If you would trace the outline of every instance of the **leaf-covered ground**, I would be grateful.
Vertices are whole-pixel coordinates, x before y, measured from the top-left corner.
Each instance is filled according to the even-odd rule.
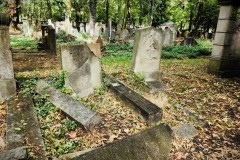
[[[199,136],[187,142],[186,141],[182,142],[175,141],[170,160],[171,159],[240,159],[240,94],[240,78],[230,79],[225,79],[207,74],[207,67],[208,59],[202,59],[166,60],[162,60],[161,65],[161,70],[163,73],[163,80],[168,89],[157,94],[150,94],[149,90],[136,86],[134,82],[136,79],[129,73],[130,59],[120,59],[116,62],[111,62],[111,58],[106,58],[104,61],[104,70],[108,73],[114,76],[136,90],[141,94],[164,109],[164,114],[163,121],[167,123],[171,126],[179,125],[185,123],[193,123],[199,132]]]
[[[127,57],[103,58],[103,68],[105,72],[117,78],[154,103],[163,108],[164,112],[163,122],[168,123],[171,127],[185,123],[193,123],[199,132],[199,136],[192,140],[180,142],[176,140],[174,144],[170,159],[240,159],[239,153],[240,135],[240,78],[230,79],[223,79],[206,73],[207,67],[208,59],[162,60],[161,65],[161,69],[163,73],[163,80],[167,87],[167,90],[157,93],[151,93],[149,89],[145,87],[144,83],[141,78],[130,74],[130,58]],[[46,140],[46,144],[50,155],[56,155],[74,151],[103,145],[137,132],[146,129],[145,123],[129,110],[116,100],[111,93],[107,91],[103,94],[98,91],[86,99],[81,99],[81,101],[98,112],[99,112],[103,120],[102,124],[90,133],[84,132],[78,127],[71,129],[74,124],[65,124],[65,116],[58,111],[53,109],[52,115],[47,118],[40,119]],[[17,78],[21,77],[37,77],[35,76],[45,77],[49,75],[60,73],[60,64],[59,58],[39,56],[20,56],[14,56],[14,66]],[[5,124],[5,107],[2,103],[0,106],[0,127],[1,138],[4,138]],[[60,132],[64,125],[71,128],[62,135]],[[71,148],[71,144],[80,147]],[[53,136],[47,139],[48,134]],[[52,117],[56,121],[51,121]],[[190,117],[187,113],[191,112]]]

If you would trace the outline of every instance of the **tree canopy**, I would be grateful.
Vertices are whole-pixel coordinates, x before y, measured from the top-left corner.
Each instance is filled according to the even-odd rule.
[[[52,19],[52,21],[60,21],[65,19],[65,17],[70,17],[71,21],[76,23],[77,27],[81,22],[89,22],[92,16],[94,22],[99,22],[106,23],[111,21],[115,24],[120,24],[124,27],[129,24],[129,25],[142,26],[158,26],[163,23],[169,21],[175,22],[177,26],[181,29],[186,29],[190,31],[199,30],[206,31],[210,29],[214,30],[216,26],[219,9],[218,5],[216,0],[45,0],[41,1],[35,0],[30,0],[26,1],[22,1],[24,15],[31,20],[35,20]]]

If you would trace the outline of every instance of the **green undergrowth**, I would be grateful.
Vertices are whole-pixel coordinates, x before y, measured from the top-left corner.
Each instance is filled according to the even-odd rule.
[[[12,36],[10,38],[11,43],[10,43],[12,48],[21,49],[35,49],[37,48],[37,44],[39,42],[35,39],[30,38],[28,37]]]
[[[211,42],[207,40],[201,40],[199,39],[197,40],[198,44],[197,46],[179,46],[163,47],[162,52],[161,58],[164,59],[176,59],[193,58],[197,58],[201,57],[208,56],[211,54],[212,46],[212,42]],[[110,43],[104,47],[102,51],[103,53],[103,61],[107,63],[109,61],[113,61],[117,62],[119,61],[131,59],[132,55],[133,47],[133,45],[129,43],[123,44],[118,43],[114,44],[112,44]]]
[[[73,131],[77,128],[77,122],[73,121],[62,115],[60,110],[55,106],[47,100],[48,95],[41,95],[37,94],[35,90],[37,81],[43,78],[38,74],[27,78],[17,77],[17,84],[19,92],[22,92],[26,94],[31,94],[33,99],[34,104],[36,108],[35,108],[40,125],[41,130],[45,141],[45,145],[47,149],[47,155],[59,155],[68,153],[73,150],[78,149],[79,143],[77,140],[67,139],[66,134]],[[61,75],[50,75],[46,80],[54,87],[64,92],[69,92],[64,86],[64,79],[66,72],[62,71]]]

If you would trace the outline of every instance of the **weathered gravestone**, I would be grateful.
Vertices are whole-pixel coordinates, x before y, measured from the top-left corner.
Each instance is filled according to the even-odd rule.
[[[67,75],[65,79],[65,85],[73,90],[77,95],[77,96],[82,97],[87,96],[93,92],[95,88],[101,87],[102,83],[101,70],[101,62],[99,58],[91,51],[87,45],[66,45],[61,47],[62,64],[62,68],[67,71]]]
[[[162,48],[163,38],[163,34],[161,29],[158,29],[151,27],[147,28],[141,29],[135,31],[135,37],[133,51],[133,56],[132,60],[131,69],[134,72],[143,76],[146,82],[159,81],[161,81],[160,64],[160,60]]]
[[[129,33],[127,29],[125,29],[121,31],[119,37],[120,35],[120,40],[124,41],[128,38],[129,34]]]
[[[14,75],[12,59],[12,54],[10,50],[10,46],[9,27],[9,23],[10,23],[8,14],[0,13],[0,89],[1,87],[0,96],[0,100],[3,99],[8,98],[16,94],[16,83],[14,79]]]
[[[164,39],[163,46],[172,46],[174,44],[173,37],[173,31],[172,33],[171,29],[167,28],[164,30]]]
[[[79,123],[85,130],[91,130],[93,127],[101,122],[100,117],[98,114],[88,108],[87,108],[76,100],[74,100],[74,99],[52,87],[46,82],[42,80],[41,80],[37,82],[37,85],[36,90],[38,94],[43,95],[49,95],[47,98],[47,100],[54,104],[55,106],[59,108],[72,119],[73,119]]]
[[[167,125],[165,124],[161,124],[161,125],[151,128],[143,132],[136,134],[132,136],[115,142],[109,145],[90,151],[79,156],[73,158],[73,157],[65,158],[67,159],[78,160],[167,160],[172,147],[172,138],[173,140],[172,132],[171,128]]]
[[[180,45],[183,46],[196,46],[198,44],[196,40],[192,37],[185,37],[183,41],[182,41]]]

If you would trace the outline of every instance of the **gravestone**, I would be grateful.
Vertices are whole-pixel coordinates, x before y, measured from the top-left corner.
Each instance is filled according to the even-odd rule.
[[[120,40],[123,40],[124,41],[128,38],[129,34],[128,30],[126,29],[125,29],[121,31],[120,34]]]
[[[173,34],[170,28],[166,28],[164,31],[164,36],[165,38],[164,39],[163,46],[167,47],[168,46],[172,46],[174,44],[173,39]]]
[[[196,40],[192,37],[185,37],[183,41],[182,41],[180,45],[183,46],[196,46],[198,44]]]
[[[89,96],[87,95],[92,94],[95,88],[101,87],[102,83],[101,74],[101,63],[99,58],[91,51],[87,45],[65,45],[61,47],[62,67],[63,69],[67,71],[67,75],[65,79],[65,85],[70,88],[80,97]]]
[[[30,27],[29,22],[27,19],[23,19],[23,36],[30,37],[31,35],[31,31]]]
[[[94,44],[87,44],[87,45],[92,52],[99,58],[101,58],[101,47],[99,43],[94,43],[96,44],[92,43]]]
[[[145,28],[136,30],[135,33],[135,37],[133,51],[133,55],[131,67],[131,70],[136,73],[142,75],[146,82],[159,81],[161,81],[160,64],[161,53],[162,49],[163,37],[163,33],[161,29],[158,29],[151,27],[147,28]]]
[[[13,65],[12,60],[12,54],[10,50],[10,45],[9,26],[10,22],[9,20],[9,16],[8,14],[0,13],[0,89],[1,87],[0,94],[0,100],[3,99],[10,98],[10,97],[15,95],[16,91],[16,83],[14,77]]]

